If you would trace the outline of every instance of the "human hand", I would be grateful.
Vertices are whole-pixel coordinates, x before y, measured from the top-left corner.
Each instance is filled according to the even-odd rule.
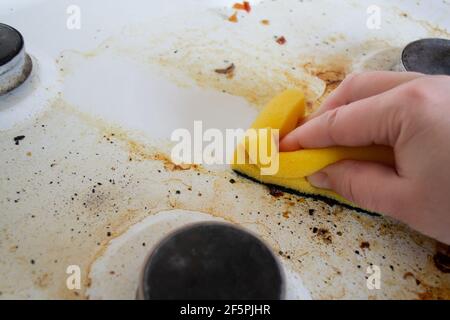
[[[308,181],[316,187],[333,190],[347,199],[362,207],[391,216],[407,224],[411,227],[442,242],[450,244],[450,76],[427,76],[415,73],[375,72],[349,75],[330,96],[316,113],[309,117],[306,122],[281,140],[280,151],[288,151],[335,146],[367,146],[375,144],[393,146],[397,166],[391,168],[380,164],[347,160],[336,163],[309,177]]]

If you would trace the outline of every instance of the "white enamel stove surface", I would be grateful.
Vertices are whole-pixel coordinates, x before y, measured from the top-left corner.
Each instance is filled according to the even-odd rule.
[[[133,298],[136,291],[138,272],[152,245],[173,229],[188,223],[213,219],[229,221],[254,231],[278,254],[288,275],[289,298],[343,298],[449,298],[450,278],[434,266],[435,243],[388,219],[370,217],[347,209],[292,195],[271,196],[266,188],[238,177],[226,167],[177,169],[165,156],[170,150],[169,135],[176,128],[192,128],[193,120],[203,120],[205,128],[246,128],[260,109],[273,95],[287,87],[308,87],[307,95],[313,106],[350,71],[395,68],[401,48],[411,40],[431,36],[448,37],[450,6],[447,1],[376,1],[382,11],[381,30],[371,30],[366,27],[367,9],[374,1],[252,1],[252,13],[239,12],[237,24],[227,22],[234,1],[216,0],[131,1],[81,0],[76,1],[4,0],[0,4],[0,20],[22,31],[28,52],[36,62],[32,77],[18,90],[0,100],[0,298]],[[369,290],[366,285],[366,268],[372,264],[381,267],[381,290]],[[81,268],[82,284],[80,290],[68,290],[66,269],[70,264]],[[81,30],[70,30],[66,27],[67,7],[77,5],[81,11]],[[213,71],[232,63],[236,66],[235,77],[229,79]],[[273,41],[275,36],[285,36],[287,43],[282,46]],[[20,134],[26,136],[17,146],[12,139]],[[261,24],[262,19],[269,19],[269,25]]]

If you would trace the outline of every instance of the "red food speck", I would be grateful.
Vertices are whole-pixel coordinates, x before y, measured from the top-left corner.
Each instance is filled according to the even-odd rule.
[[[239,10],[244,10],[248,13],[250,13],[251,9],[251,6],[249,2],[247,1],[243,1],[243,3],[235,3],[233,6],[234,9]]]
[[[276,40],[277,43],[281,45],[283,45],[287,42],[284,36],[280,36],[282,37],[277,37]]]
[[[249,14],[251,10],[251,8],[250,3],[248,1],[244,1],[244,6],[245,12],[246,10]]]

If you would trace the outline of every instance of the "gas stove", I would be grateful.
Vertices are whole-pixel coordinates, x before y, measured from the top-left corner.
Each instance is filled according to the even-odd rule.
[[[235,175],[227,165],[178,165],[171,160],[171,133],[181,128],[193,133],[195,121],[202,121],[203,127],[220,130],[247,128],[269,98],[288,87],[305,89],[311,112],[348,73],[367,70],[419,70],[421,60],[407,44],[422,38],[450,39],[450,5],[442,1],[380,1],[377,7],[369,1],[280,1],[251,1],[251,11],[233,9],[234,1],[223,0],[123,1],[97,0],[93,1],[3,0],[0,4],[0,270],[0,299],[92,299],[179,298],[178,293],[197,298],[209,291],[219,295],[236,289],[225,280],[254,269],[239,289],[260,294],[248,297],[284,299],[383,299],[450,298],[450,278],[433,260],[437,243],[386,217],[374,217],[336,205],[267,188]],[[221,277],[208,276],[209,266],[243,259],[242,270],[220,269]],[[200,292],[182,284],[208,279],[208,285]],[[169,266],[184,272],[183,282],[172,282]],[[449,44],[442,40],[428,40],[446,51]],[[381,289],[371,282],[375,273],[381,278]],[[156,291],[162,280],[172,289]],[[198,248],[198,260],[192,259],[190,248]],[[218,239],[204,230],[217,227]],[[431,42],[414,43],[426,51]],[[245,252],[254,253],[253,259],[244,260]]]

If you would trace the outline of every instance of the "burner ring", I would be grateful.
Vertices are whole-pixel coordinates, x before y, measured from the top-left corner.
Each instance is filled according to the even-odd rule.
[[[153,250],[145,265],[141,278],[141,283],[138,292],[138,298],[148,300],[176,300],[183,299],[196,300],[200,299],[229,300],[273,300],[284,299],[285,293],[284,274],[279,263],[269,248],[260,240],[252,234],[231,224],[206,222],[191,225],[174,232],[161,241]]]
[[[29,76],[32,70],[32,61],[26,52],[23,38],[20,32],[10,26],[0,23],[0,95],[6,94],[21,85]]]
[[[430,75],[450,75],[450,40],[435,38],[426,38],[428,39],[423,39],[412,42],[405,47],[402,53],[402,57],[401,59],[402,65],[405,71],[409,71],[418,72]]]
[[[24,41],[22,36],[19,31],[18,31],[12,27],[5,24],[0,24],[0,67],[5,65],[16,57],[23,49],[24,45]]]

